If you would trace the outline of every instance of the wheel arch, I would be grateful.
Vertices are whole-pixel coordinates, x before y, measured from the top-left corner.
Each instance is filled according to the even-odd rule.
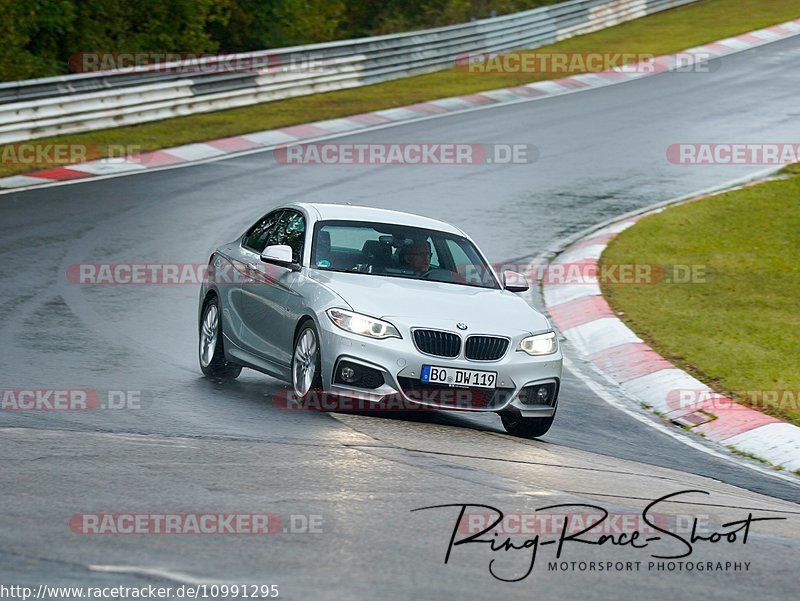
[[[296,343],[298,335],[303,326],[308,322],[311,321],[317,331],[317,335],[319,338],[319,325],[316,319],[309,313],[304,313],[298,320],[292,337],[293,345]]]

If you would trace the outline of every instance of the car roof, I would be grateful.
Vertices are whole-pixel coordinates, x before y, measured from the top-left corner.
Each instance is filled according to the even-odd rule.
[[[446,232],[460,235],[464,235],[463,231],[454,226],[439,220],[403,212],[357,205],[326,203],[293,203],[285,207],[302,208],[315,216],[317,220],[344,220],[386,223],[411,226]]]

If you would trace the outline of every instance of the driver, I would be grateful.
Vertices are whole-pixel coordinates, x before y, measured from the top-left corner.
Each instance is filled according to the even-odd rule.
[[[418,240],[413,242],[410,246],[406,248],[402,256],[404,265],[412,269],[417,277],[424,277],[430,270],[430,262],[432,254],[430,244],[424,240]]]

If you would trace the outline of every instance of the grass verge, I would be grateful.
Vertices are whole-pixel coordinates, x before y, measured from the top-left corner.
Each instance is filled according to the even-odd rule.
[[[628,326],[666,358],[720,392],[731,393],[736,400],[800,425],[800,232],[800,164],[785,169],[781,179],[674,207],[647,217],[612,240],[601,259],[603,265],[651,264],[693,267],[694,281],[679,283],[660,282],[650,285],[602,282],[603,293]]]
[[[235,109],[164,120],[140,125],[39,139],[37,143],[68,143],[99,147],[101,152],[87,158],[100,158],[109,145],[135,146],[144,151],[282,127],[313,121],[341,117],[441,98],[462,95],[561,77],[566,74],[523,73],[519,74],[471,74],[454,69],[353,89],[301,97]],[[541,52],[611,52],[667,54],[800,17],[800,0],[706,0],[697,4],[670,10],[537,49]],[[49,163],[12,164],[3,162],[0,166],[0,177],[52,167]]]

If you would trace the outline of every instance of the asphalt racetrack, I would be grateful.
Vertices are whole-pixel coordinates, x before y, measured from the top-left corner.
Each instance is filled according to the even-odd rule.
[[[671,73],[586,92],[357,133],[340,141],[527,144],[538,147],[539,159],[529,164],[339,166],[278,164],[269,151],[202,165],[1,195],[0,374],[6,388],[82,388],[141,392],[141,408],[76,412],[0,412],[0,503],[0,578],[6,582],[96,585],[215,582],[277,584],[284,599],[532,599],[603,599],[752,598],[769,589],[771,599],[796,598],[800,541],[800,485],[742,465],[737,458],[704,452],[646,423],[656,418],[622,412],[601,398],[574,372],[566,369],[557,422],[542,440],[528,441],[505,436],[498,416],[430,412],[381,416],[281,410],[272,400],[283,384],[246,369],[235,383],[223,386],[202,379],[197,360],[197,285],[79,286],[65,278],[70,265],[95,262],[204,263],[215,245],[234,238],[259,216],[287,201],[346,202],[402,210],[446,220],[466,230],[494,262],[535,257],[572,233],[619,214],[756,173],[760,166],[683,166],[667,161],[666,147],[681,142],[788,142],[800,138],[800,37],[723,58],[713,73]],[[548,570],[555,549],[543,546],[532,575],[514,584],[490,575],[487,545],[458,546],[443,564],[457,509],[411,510],[439,504],[479,503],[517,514],[555,503],[595,503],[611,511],[635,514],[657,497],[687,489],[705,490],[661,504],[663,512],[699,516],[716,526],[753,515],[788,518],[754,524],[747,544],[698,544],[690,560],[750,563],[748,571],[647,570],[648,551],[575,544],[563,552],[569,561],[643,561],[640,571]],[[265,512],[280,514],[283,524],[301,524],[270,536],[162,536],[82,535],[69,528],[73,515],[92,512]],[[509,580],[526,573],[530,556],[508,552],[497,556],[494,573]],[[320,520],[321,532],[302,532],[304,520]]]

